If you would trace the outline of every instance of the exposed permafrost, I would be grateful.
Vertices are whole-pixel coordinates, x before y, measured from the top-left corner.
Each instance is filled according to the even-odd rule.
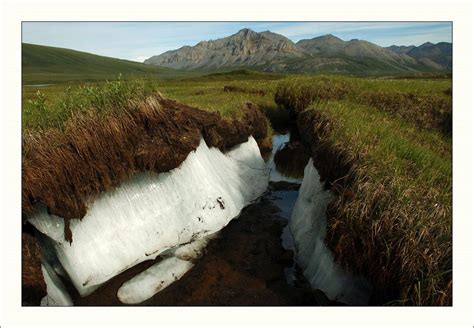
[[[152,266],[123,284],[119,289],[117,293],[117,296],[120,301],[125,304],[134,304],[142,302],[148,299],[180,278],[194,265],[190,262],[174,257],[170,257]]]
[[[69,306],[73,305],[72,300],[66,289],[52,267],[48,263],[43,263],[41,267],[42,269],[44,279],[46,283],[47,289],[47,294],[41,301],[41,306]]]
[[[54,247],[58,258],[81,295],[86,295],[111,278],[129,268],[145,260],[155,258],[161,253],[182,244],[188,243],[220,230],[239,214],[243,208],[257,198],[267,189],[268,175],[257,144],[253,137],[249,137],[248,142],[241,144],[224,154],[216,148],[209,148],[202,138],[196,151],[190,153],[182,164],[169,172],[160,174],[146,173],[139,174],[113,191],[102,194],[89,205],[86,216],[81,220],[71,220],[71,227],[73,240],[71,244],[64,239],[64,219],[53,215],[49,215],[45,209],[28,219],[36,228],[54,240]]]
[[[124,283],[117,292],[117,297],[122,303],[129,304],[133,304],[140,303],[150,298],[180,278],[189,270],[194,266],[194,261],[201,257],[207,244],[211,239],[215,238],[216,234],[212,234],[203,237],[192,242],[164,252],[160,255],[167,257]]]
[[[313,287],[323,291],[329,299],[352,305],[367,305],[370,294],[370,287],[364,278],[354,276],[346,272],[335,263],[331,252],[324,243],[327,225],[326,208],[332,198],[330,191],[324,189],[318,173],[311,158],[305,168],[304,177],[292,215],[290,228],[294,238],[296,247],[298,264],[303,270],[303,274]]]

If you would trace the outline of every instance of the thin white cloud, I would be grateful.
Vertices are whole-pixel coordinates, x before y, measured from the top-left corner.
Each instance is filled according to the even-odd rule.
[[[331,33],[333,34],[338,33],[361,31],[386,30],[398,30],[406,28],[416,28],[422,26],[425,28],[429,28],[436,25],[438,23],[394,22],[320,22],[310,22],[306,23],[297,23],[278,28],[278,27],[273,31],[291,38],[303,35],[319,35]]]

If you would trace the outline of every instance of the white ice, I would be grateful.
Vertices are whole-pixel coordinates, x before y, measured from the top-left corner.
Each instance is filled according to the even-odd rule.
[[[43,275],[47,288],[47,294],[41,301],[41,306],[72,306],[73,304],[72,300],[65,288],[60,279],[54,271],[55,270],[46,263],[43,263],[41,268],[42,268]]]
[[[81,295],[87,295],[99,285],[127,269],[143,261],[154,258],[162,252],[182,244],[188,243],[220,230],[239,214],[242,209],[256,199],[267,189],[268,175],[256,141],[250,136],[248,141],[237,146],[225,154],[214,148],[208,148],[203,138],[196,151],[190,153],[182,164],[169,172],[159,174],[141,173],[111,192],[103,193],[89,205],[87,213],[82,220],[71,220],[71,228],[73,240],[71,245],[64,238],[64,222],[62,218],[49,214],[44,209],[29,219],[36,228],[53,239],[57,257]]]
[[[122,303],[129,304],[133,304],[140,303],[150,298],[180,278],[189,270],[194,266],[193,261],[201,257],[209,241],[216,237],[217,232],[198,239],[190,243],[182,245],[164,252],[160,256],[168,257],[137,275],[123,284],[117,292],[117,296]]]
[[[143,302],[182,277],[193,265],[190,261],[186,261],[175,257],[171,257],[161,261],[124,283],[119,289],[116,295],[123,304],[134,304]]]
[[[303,274],[313,287],[323,291],[329,299],[352,305],[362,305],[367,304],[370,293],[370,287],[363,277],[356,277],[345,271],[335,263],[331,252],[324,243],[327,223],[326,209],[333,196],[330,191],[324,190],[318,173],[311,158],[304,170],[304,177],[292,215],[290,228],[295,241],[298,264],[303,270]]]
[[[195,260],[199,258],[203,255],[204,250],[210,240],[214,238],[216,234],[212,234],[205,236],[194,241],[190,243],[182,245],[173,251],[173,256],[183,260],[190,261]]]

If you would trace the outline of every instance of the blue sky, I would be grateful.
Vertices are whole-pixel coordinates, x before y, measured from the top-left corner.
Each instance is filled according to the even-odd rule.
[[[419,45],[428,41],[435,43],[444,41],[451,42],[451,23],[447,22],[23,22],[22,37],[23,42],[67,48],[113,57],[139,61],[185,45],[194,45],[200,41],[221,38],[232,34],[243,28],[250,28],[258,32],[267,30],[284,35],[295,42],[302,39],[311,38],[326,34],[332,34],[344,40],[361,39],[375,43],[382,46],[399,45]]]

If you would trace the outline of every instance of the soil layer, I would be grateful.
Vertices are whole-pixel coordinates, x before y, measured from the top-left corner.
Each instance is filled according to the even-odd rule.
[[[42,253],[37,241],[34,237],[26,233],[22,233],[22,305],[38,305],[43,297],[46,296],[46,284],[44,280],[41,265],[41,261]]]

